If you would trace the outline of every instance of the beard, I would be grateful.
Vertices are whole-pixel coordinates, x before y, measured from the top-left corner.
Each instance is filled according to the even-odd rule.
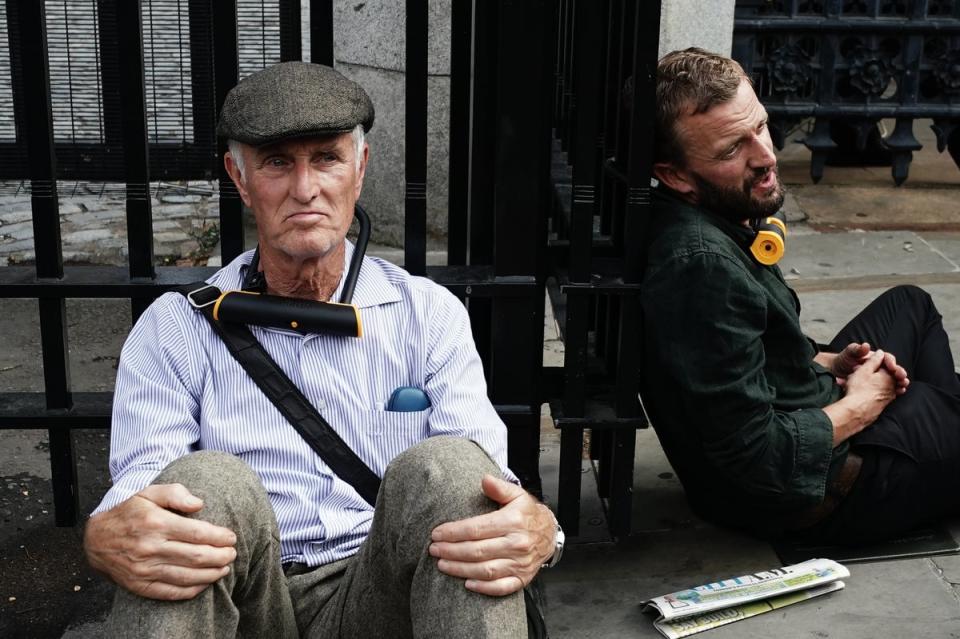
[[[774,215],[782,206],[785,195],[784,187],[780,181],[776,167],[755,172],[753,177],[744,181],[741,189],[717,186],[703,178],[698,174],[692,173],[698,189],[698,205],[731,222],[739,223],[747,219],[763,218]],[[761,199],[753,197],[752,192],[755,185],[764,179],[771,170],[775,175],[775,183],[770,193]]]

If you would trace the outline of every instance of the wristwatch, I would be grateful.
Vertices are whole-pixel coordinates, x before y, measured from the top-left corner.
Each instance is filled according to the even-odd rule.
[[[563,553],[565,542],[565,535],[559,523],[557,522],[555,536],[555,549],[553,554],[547,562],[543,564],[542,568],[551,568],[557,565],[561,559]]]

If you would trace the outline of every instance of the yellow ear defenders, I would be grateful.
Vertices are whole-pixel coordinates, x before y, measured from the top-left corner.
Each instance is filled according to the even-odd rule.
[[[752,220],[751,225],[756,234],[750,245],[750,251],[754,258],[761,264],[768,266],[774,265],[783,257],[785,249],[786,225],[782,210],[773,216]]]

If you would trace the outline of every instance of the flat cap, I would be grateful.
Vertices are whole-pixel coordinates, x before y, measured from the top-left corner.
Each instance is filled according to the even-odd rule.
[[[245,78],[229,91],[223,105],[218,126],[218,136],[256,146],[285,139],[350,131],[360,123],[367,132],[374,122],[374,107],[369,97],[362,87],[331,68],[323,65],[294,61],[272,65]]]

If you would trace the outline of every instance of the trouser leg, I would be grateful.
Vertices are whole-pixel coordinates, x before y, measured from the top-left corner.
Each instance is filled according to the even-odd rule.
[[[960,513],[960,459],[931,461],[920,463],[895,450],[878,447],[864,447],[859,451],[863,458],[863,465],[855,487],[832,516],[812,529],[799,535],[808,541],[860,545],[894,537],[924,526],[933,524]]]
[[[956,376],[948,338],[942,325],[942,318],[928,293],[915,286],[898,286],[887,291],[877,298],[846,325],[830,343],[831,350],[838,352],[849,343],[867,341],[874,348],[879,348],[892,353],[897,357],[898,363],[906,369],[911,380],[927,382],[951,393],[960,394],[960,384]]]
[[[265,491],[256,475],[243,461],[229,454],[213,451],[203,451],[188,455],[170,464],[155,480],[156,484],[181,483],[204,502],[203,510],[186,516],[204,520],[233,530],[237,537],[237,556],[229,573],[191,600],[173,602],[152,600],[118,589],[110,619],[112,636],[141,638],[158,637],[297,637],[297,631],[293,610],[280,563],[280,542],[275,517]]]
[[[522,592],[505,597],[490,597],[466,590],[463,580],[440,573],[428,552],[431,530],[441,523],[491,512],[498,506],[481,493],[481,477],[486,473],[501,475],[496,465],[475,443],[457,438],[436,436],[402,453],[389,465],[382,484],[370,534],[355,557],[334,570],[343,570],[332,595],[330,567],[323,567],[317,577],[310,574],[289,576],[290,589],[304,637],[425,638],[526,637],[526,623]],[[318,598],[329,601],[318,614],[310,600]]]
[[[900,286],[885,292],[862,311],[831,341],[831,348],[838,351],[851,342],[867,341],[874,347],[893,353],[912,379],[906,394],[896,398],[869,427],[851,439],[851,445],[864,459],[863,468],[853,489],[833,515],[806,536],[828,542],[861,543],[903,533],[960,511],[960,389],[949,344],[940,315],[928,294],[915,286]]]

